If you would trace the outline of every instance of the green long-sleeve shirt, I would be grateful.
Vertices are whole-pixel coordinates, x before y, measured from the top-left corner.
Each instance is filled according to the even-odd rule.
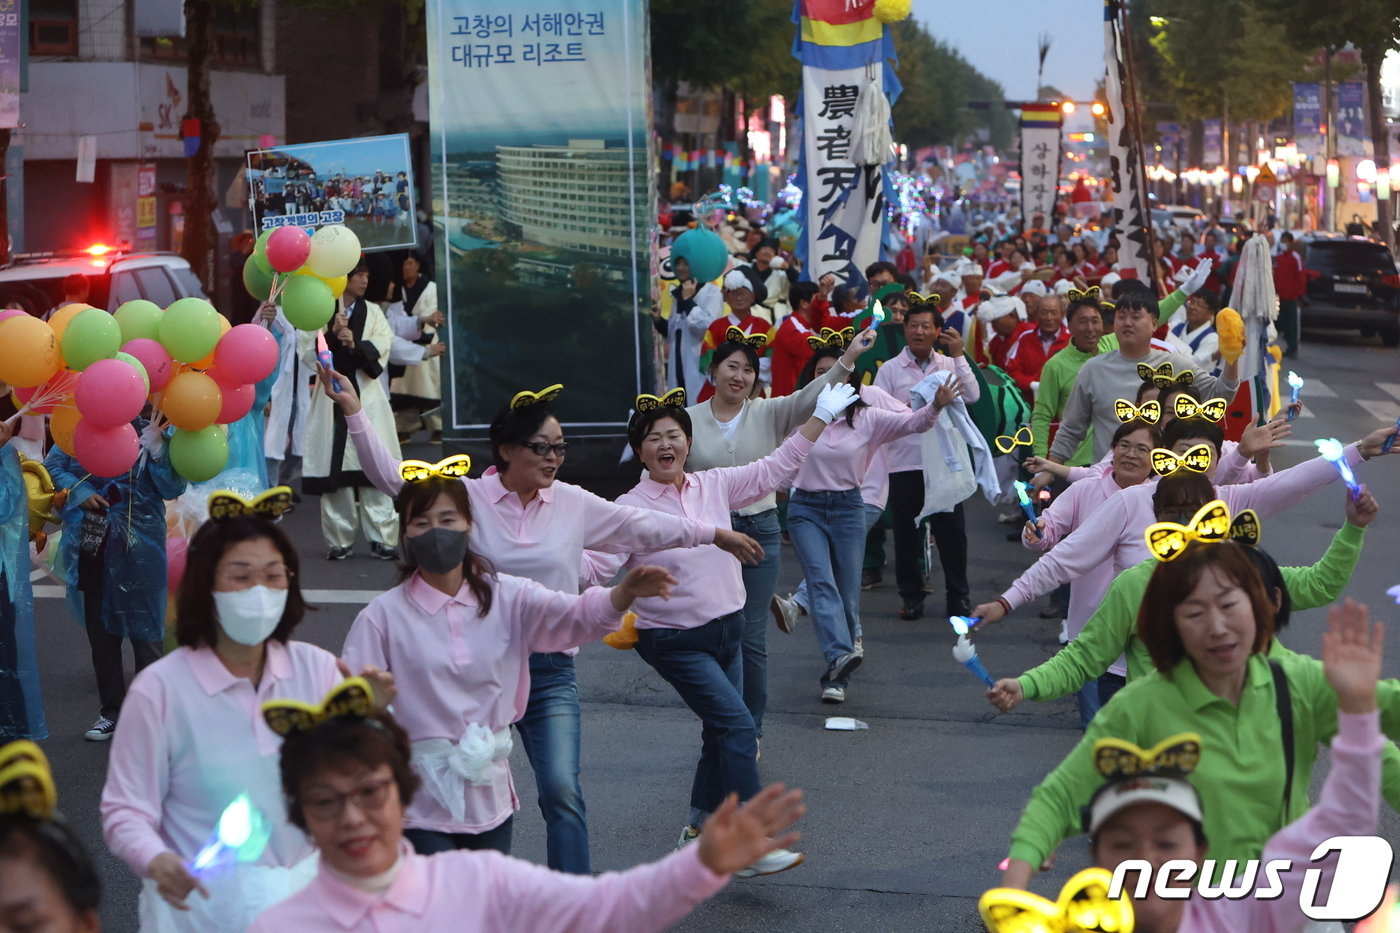
[[[1064,410],[1080,368],[1095,355],[1078,350],[1071,342],[1053,355],[1044,364],[1036,393],[1031,422],[1034,454],[1043,458],[1047,456],[1051,422],[1059,419]],[[1093,435],[1091,427],[1068,462],[1071,466],[1085,466],[1091,464]]]
[[[1010,856],[1038,866],[1066,839],[1081,831],[1081,811],[1104,780],[1095,770],[1092,749],[1096,740],[1112,736],[1148,748],[1182,731],[1200,734],[1203,751],[1192,781],[1202,800],[1208,859],[1257,859],[1267,838],[1307,810],[1309,785],[1318,743],[1328,743],[1337,731],[1337,696],[1326,680],[1321,661],[1282,650],[1273,654],[1288,679],[1294,723],[1295,766],[1291,796],[1285,806],[1282,736],[1272,673],[1264,655],[1251,656],[1238,706],[1209,692],[1188,657],[1167,674],[1155,670],[1129,684],[1099,711],[1079,743],[1034,791],[1012,836]],[[1377,688],[1382,731],[1393,740],[1400,735],[1400,682],[1385,679]],[[1382,793],[1393,808],[1400,804],[1400,751],[1387,742],[1382,765]]]
[[[1019,680],[1026,700],[1048,700],[1072,694],[1107,670],[1120,655],[1126,654],[1130,682],[1154,669],[1146,648],[1136,636],[1136,623],[1141,602],[1150,578],[1159,562],[1153,557],[1124,571],[1116,578],[1078,636],[1048,660],[1021,675]],[[1365,529],[1345,522],[1335,534],[1322,558],[1313,566],[1280,568],[1293,608],[1300,610],[1326,606],[1338,599],[1355,569],[1364,540]]]
[[[1185,303],[1187,296],[1178,288],[1159,301],[1159,311],[1158,320],[1159,324],[1165,324],[1176,311]],[[1116,333],[1109,332],[1100,339],[1098,347],[1100,353],[1108,352],[1120,348]]]

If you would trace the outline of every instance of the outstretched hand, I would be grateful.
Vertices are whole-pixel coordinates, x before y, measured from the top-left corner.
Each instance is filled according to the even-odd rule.
[[[668,571],[661,567],[652,565],[643,565],[631,569],[613,589],[611,594],[613,607],[620,612],[625,612],[636,599],[651,597],[670,598],[671,588],[678,583],[677,579]]]
[[[860,356],[872,347],[876,341],[877,333],[875,327],[868,327],[854,337],[842,355],[842,361],[848,369],[853,369]]]
[[[1022,702],[1024,698],[1024,691],[1017,678],[1003,678],[987,691],[987,698],[1000,712],[1009,712]]]
[[[764,551],[761,545],[748,535],[728,529],[716,528],[715,536],[712,543],[739,559],[742,564],[755,565],[764,558]]]
[[[1367,607],[1347,599],[1329,610],[1327,631],[1323,635],[1322,655],[1325,675],[1338,696],[1338,710],[1348,713],[1368,713],[1377,709],[1377,685],[1382,667],[1384,644],[1384,626],[1380,623],[1370,624]]]
[[[383,711],[390,706],[396,697],[397,690],[392,672],[369,665],[364,666],[357,675],[352,675],[351,669],[343,659],[337,659],[337,668],[342,677],[359,676],[370,683],[376,708]]]
[[[788,829],[806,813],[802,790],[798,789],[787,790],[783,784],[770,784],[741,807],[734,793],[704,822],[698,843],[700,860],[715,874],[728,875],[747,867],[769,853],[796,844],[800,834]]]
[[[361,411],[361,402],[352,379],[332,369],[318,365],[318,377],[327,396],[337,403],[345,415],[354,415]]]

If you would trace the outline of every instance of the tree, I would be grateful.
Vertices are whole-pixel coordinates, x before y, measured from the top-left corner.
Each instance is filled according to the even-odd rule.
[[[929,34],[922,24],[911,18],[892,25],[892,35],[899,62],[897,73],[904,89],[892,112],[896,137],[912,147],[940,144],[956,145],[983,128],[992,145],[1002,148],[1009,146],[1012,136],[1012,117],[1001,104],[1005,94],[1000,85],[979,72],[958,53]],[[987,100],[992,104],[987,111],[973,111],[966,106],[971,100]]]

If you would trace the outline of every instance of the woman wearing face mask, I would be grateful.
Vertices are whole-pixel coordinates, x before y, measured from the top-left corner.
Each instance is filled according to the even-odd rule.
[[[457,478],[426,471],[428,475],[406,482],[396,501],[406,553],[400,585],[372,601],[360,614],[346,638],[343,655],[350,666],[366,665],[398,674],[402,684],[394,709],[413,742],[413,764],[425,788],[405,814],[407,838],[422,855],[457,849],[490,849],[510,853],[513,812],[518,806],[508,760],[512,746],[510,726],[524,715],[530,682],[529,661],[532,653],[562,651],[613,632],[634,599],[645,596],[668,600],[674,577],[656,566],[637,566],[614,588],[595,587],[578,596],[552,591],[532,580],[493,573],[468,545],[473,513],[467,491]]]
[[[499,572],[531,579],[561,593],[577,594],[584,548],[614,553],[645,552],[713,543],[745,563],[760,559],[764,553],[752,539],[731,529],[618,505],[556,478],[569,446],[551,404],[562,385],[540,392],[521,392],[497,413],[490,430],[494,471],[479,478],[461,478],[471,500],[470,546]],[[535,772],[540,808],[547,823],[548,867],[577,874],[590,873],[589,841],[580,772],[581,712],[574,663],[575,650],[537,653],[530,658],[530,702],[516,727]],[[349,379],[324,369],[321,376],[326,393],[340,405],[366,476],[384,493],[396,496],[404,484],[399,457],[392,455],[359,409],[359,400]]]
[[[316,702],[342,677],[335,656],[317,646],[289,640],[306,609],[297,578],[299,559],[289,539],[271,520],[291,502],[291,490],[279,486],[251,504],[224,492],[211,497],[211,518],[192,537],[178,597],[175,636],[180,647],[143,670],[132,683],[115,736],[101,802],[103,833],[109,849],[143,879],[139,905],[142,931],[242,930],[260,910],[304,885],[314,870],[306,837],[287,823],[277,775],[278,738],[264,725],[257,706],[271,698]],[[253,860],[196,870],[192,863],[217,830],[223,810],[245,793],[267,834],[266,846]],[[368,669],[384,704],[392,698],[392,679]]]
[[[694,431],[688,462],[692,471],[749,464],[772,453],[813,414],[818,395],[826,388],[848,380],[860,355],[873,346],[877,333],[871,328],[857,335],[828,374],[787,397],[751,398],[750,393],[759,372],[758,354],[747,344],[731,342],[720,345],[711,361],[710,379],[717,389],[714,398],[686,409]],[[742,569],[744,590],[742,656],[744,699],[760,736],[767,702],[767,625],[780,571],[781,534],[775,493],[768,494],[730,515],[733,529],[752,537],[762,547],[763,559]]]

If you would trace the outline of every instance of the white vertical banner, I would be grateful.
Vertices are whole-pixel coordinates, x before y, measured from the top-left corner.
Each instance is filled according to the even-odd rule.
[[[1127,67],[1120,28],[1120,0],[1105,0],[1104,29],[1106,68],[1106,97],[1108,105],[1108,132],[1114,223],[1120,238],[1119,265],[1125,277],[1135,277],[1145,282],[1151,282],[1151,257],[1147,234],[1148,213],[1144,196],[1140,186],[1140,152],[1132,137],[1127,109]]]
[[[1058,188],[1061,150],[1062,116],[1057,104],[1027,104],[1022,110],[1020,125],[1020,156],[1022,229],[1030,229],[1034,215],[1042,214],[1047,220],[1052,217]]]
[[[872,66],[838,70],[803,67],[803,152],[806,186],[804,202],[807,245],[807,278],[815,282],[829,272],[846,281],[859,280],[868,265],[880,259],[885,216],[883,166],[859,166],[853,159],[855,110],[861,92],[869,83],[872,68],[878,81],[885,66],[881,63]]]

